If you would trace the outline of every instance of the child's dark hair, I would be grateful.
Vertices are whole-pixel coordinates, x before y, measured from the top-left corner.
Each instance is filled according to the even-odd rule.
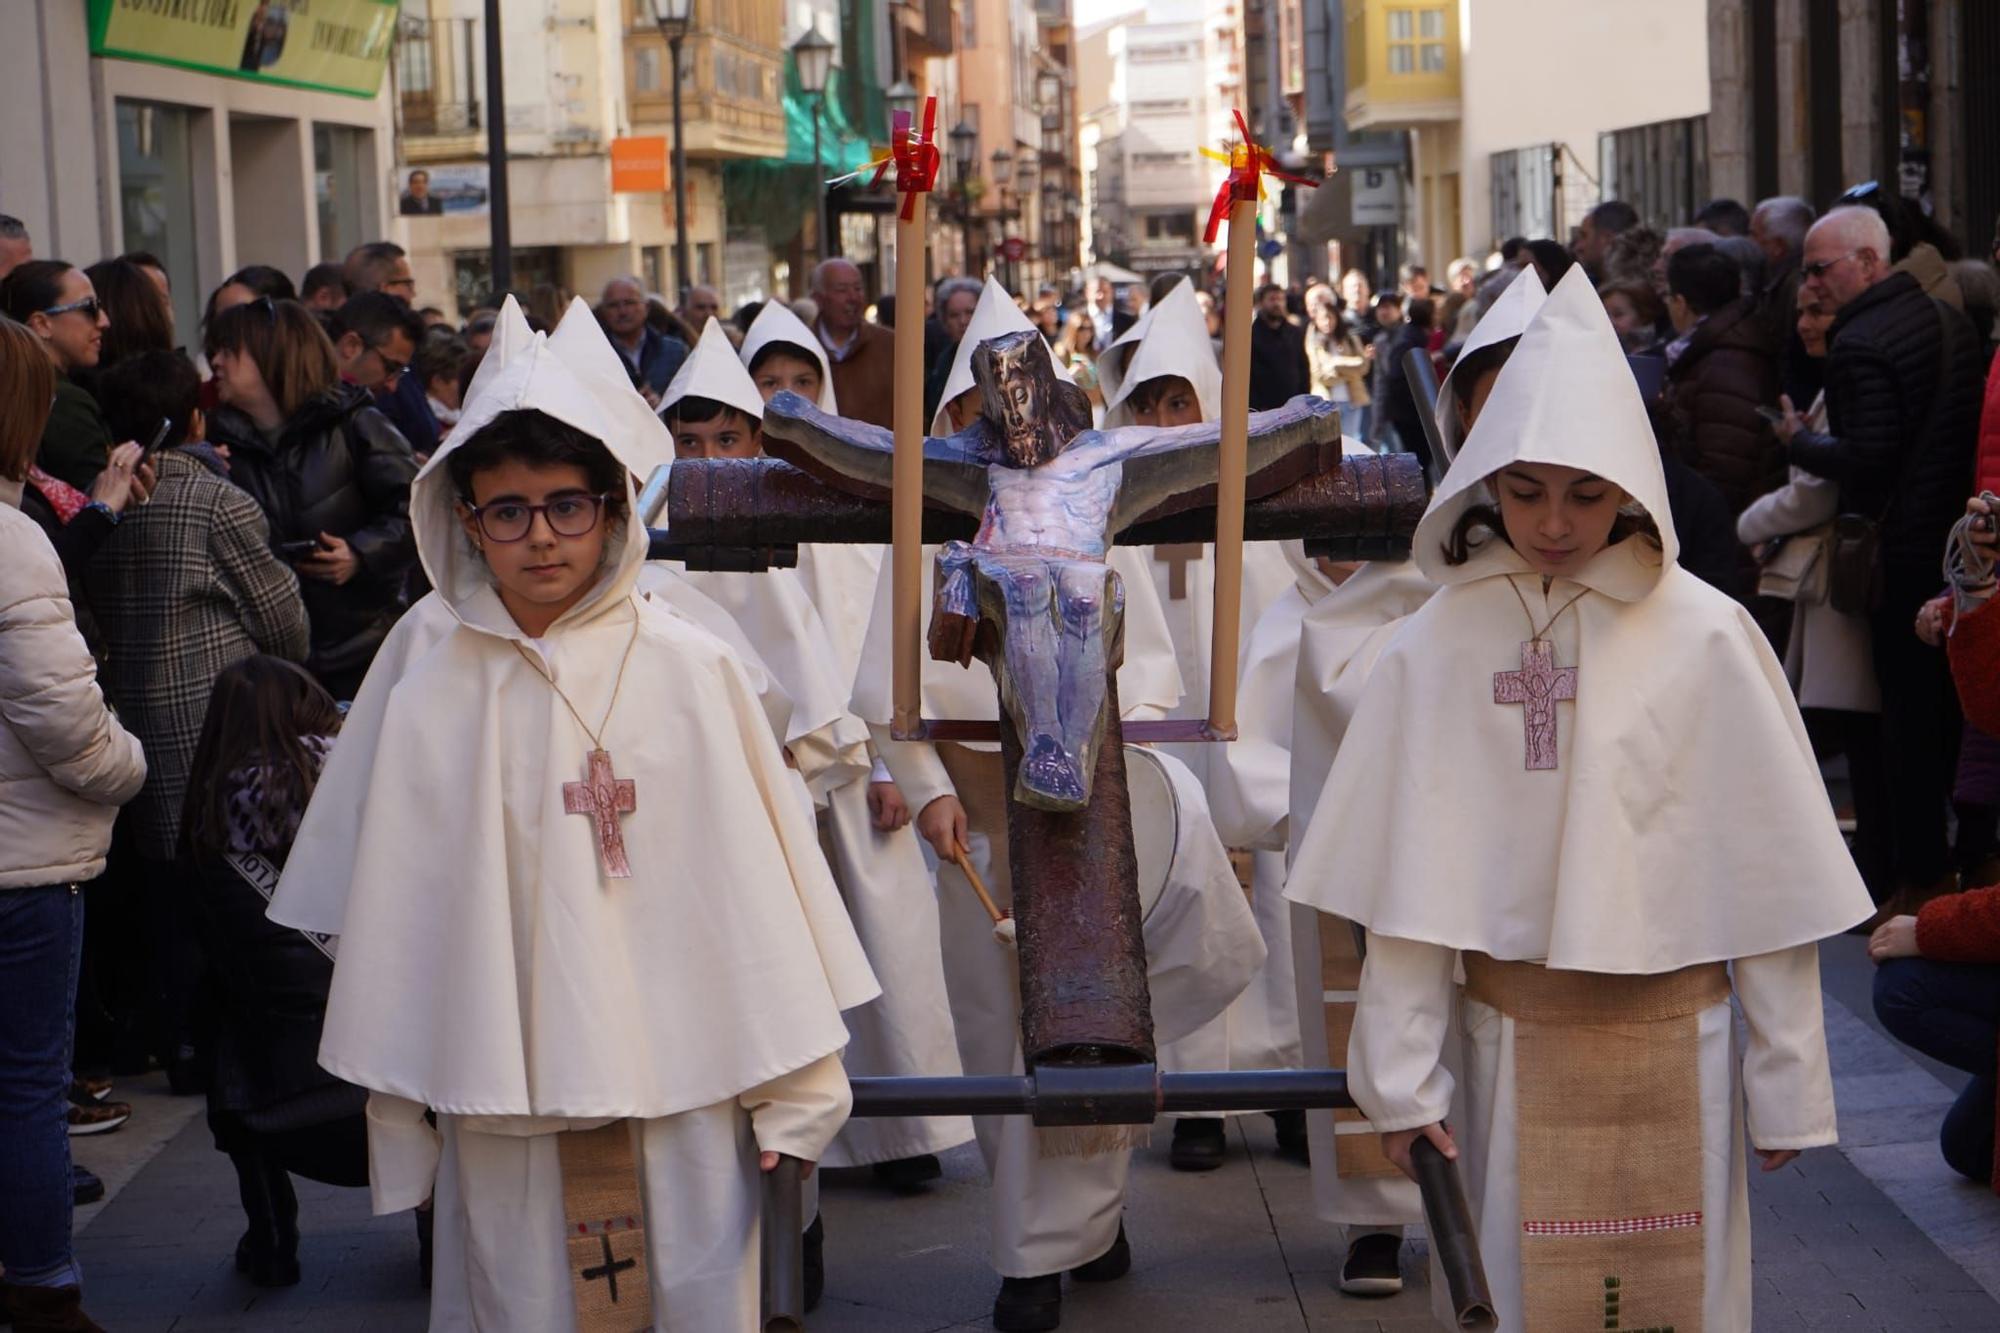
[[[794,342],[775,340],[765,344],[753,357],[747,370],[753,377],[771,357],[781,355],[789,356],[811,366],[817,371],[819,367],[819,361],[809,350]],[[691,420],[699,420],[707,418],[687,418]]]
[[[1461,355],[1454,363],[1449,375],[1450,386],[1455,406],[1461,414],[1470,411],[1472,396],[1480,379],[1489,371],[1503,366],[1520,342],[1520,335],[1515,335],[1483,346]]]
[[[269,828],[285,828],[309,800],[319,774],[319,757],[305,742],[308,737],[336,735],[343,720],[331,695],[303,668],[274,656],[254,655],[223,669],[210,693],[201,735],[191,764],[181,820],[184,851],[217,856],[229,850],[229,805],[235,793],[228,775],[253,765],[262,769],[260,818],[251,822]],[[284,849],[275,849],[282,865]]]
[[[172,423],[160,447],[171,448],[184,443],[200,398],[201,379],[185,356],[176,351],[159,350],[139,353],[101,371],[95,386],[113,439],[151,444],[163,419]]]
[[[1127,401],[1133,412],[1142,415],[1151,412],[1168,393],[1177,386],[1185,386],[1188,392],[1194,393],[1192,382],[1182,376],[1169,374],[1150,378],[1134,388]]]
[[[1474,504],[1462,515],[1443,544],[1443,554],[1448,565],[1457,566],[1467,563],[1489,539],[1496,538],[1511,547],[1500,511],[1496,505]],[[1607,543],[1607,548],[1635,535],[1644,540],[1657,552],[1663,550],[1663,540],[1655,520],[1643,510],[1631,514],[1621,510],[1613,523]]]
[[[600,440],[573,426],[536,409],[517,409],[503,412],[450,451],[445,460],[453,488],[467,505],[474,503],[472,482],[476,474],[511,460],[539,468],[573,465],[583,468],[590,492],[608,494],[606,518],[617,518],[623,514],[627,472]]]
[[[690,395],[680,399],[662,411],[661,416],[671,430],[677,423],[700,424],[715,420],[725,414],[732,414],[741,419],[745,431],[760,428],[761,423],[738,407],[708,398]]]

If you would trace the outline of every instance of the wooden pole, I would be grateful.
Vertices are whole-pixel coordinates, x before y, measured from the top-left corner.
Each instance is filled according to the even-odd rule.
[[[1214,559],[1215,581],[1210,669],[1209,730],[1218,741],[1235,739],[1246,493],[1251,322],[1254,316],[1255,199],[1233,201],[1229,214],[1226,276],[1221,425]]]
[[[925,368],[923,363],[925,235],[928,195],[919,192],[902,196],[911,213],[898,217],[894,366],[892,504],[892,735],[899,739],[921,739],[920,653],[923,640],[920,601],[921,594],[923,454],[926,423],[922,419]]]

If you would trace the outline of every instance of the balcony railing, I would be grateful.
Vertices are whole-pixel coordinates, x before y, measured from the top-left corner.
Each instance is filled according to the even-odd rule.
[[[405,136],[446,136],[476,133],[484,128],[479,27],[476,19],[426,20],[407,16],[398,24],[395,58],[399,119]]]

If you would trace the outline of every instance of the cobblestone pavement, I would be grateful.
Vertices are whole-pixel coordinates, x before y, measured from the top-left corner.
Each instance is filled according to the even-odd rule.
[[[1752,1175],[1756,1324],[1759,1331],[2000,1329],[2000,1198],[1951,1176],[1938,1157],[1933,1133],[1953,1090],[1882,1037],[1865,1011],[1867,966],[1855,940],[1825,946],[1830,1034],[1842,1113],[1843,1149],[1815,1151],[1775,1176]],[[148,1093],[133,1124],[119,1134],[77,1143],[81,1160],[107,1166],[122,1185],[109,1203],[79,1215],[89,1310],[114,1333],[244,1330],[421,1330],[426,1320],[410,1217],[370,1218],[363,1193],[300,1183],[303,1284],[285,1291],[259,1291],[235,1276],[229,1260],[242,1223],[229,1167],[211,1147],[193,1103]],[[1167,1168],[1165,1125],[1135,1162],[1127,1222],[1137,1261],[1129,1279],[1100,1287],[1073,1287],[1065,1301],[1067,1330],[1409,1333],[1431,1328],[1421,1242],[1406,1247],[1407,1291],[1387,1301],[1345,1299],[1333,1286],[1339,1256],[1331,1230],[1311,1217],[1306,1170],[1273,1157],[1269,1121],[1251,1116],[1235,1122],[1229,1164],[1213,1175],[1181,1175]],[[895,1199],[871,1187],[865,1173],[831,1173],[822,1200],[828,1228],[828,1298],[810,1322],[813,1333],[889,1333],[984,1329],[995,1283],[985,1263],[985,1194],[978,1156],[967,1147],[946,1156],[947,1178],[918,1199]]]

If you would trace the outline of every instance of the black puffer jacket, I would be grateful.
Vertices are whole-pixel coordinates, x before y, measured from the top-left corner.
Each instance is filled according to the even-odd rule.
[[[1969,320],[1925,295],[1915,279],[1899,272],[1852,300],[1832,325],[1825,379],[1830,431],[1824,435],[1796,434],[1789,449],[1790,460],[1811,473],[1839,482],[1841,511],[1882,517],[1883,569],[1892,585],[1936,584],[1946,537],[1963,510],[1971,482],[1985,361]],[[1943,339],[1950,337],[1953,350],[1948,378],[1943,378]],[[1941,391],[1945,396],[1931,417],[1932,400]]]
[[[210,425],[210,440],[230,447],[230,478],[257,500],[268,518],[273,545],[315,539],[324,531],[347,541],[362,564],[361,572],[343,586],[301,577],[301,590],[309,618],[312,646],[308,666],[322,676],[360,675],[401,613],[404,577],[415,561],[416,547],[409,515],[409,490],[418,468],[409,444],[359,387],[343,385],[305,404],[281,429],[275,446],[241,411],[220,407]]]

